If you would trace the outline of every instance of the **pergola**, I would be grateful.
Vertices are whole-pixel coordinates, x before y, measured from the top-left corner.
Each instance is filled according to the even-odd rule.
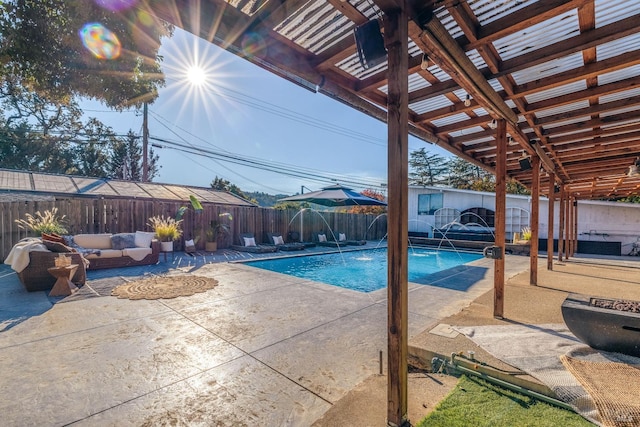
[[[549,236],[553,245],[553,199],[560,201],[558,258],[574,253],[576,236],[577,200],[638,195],[640,176],[636,174],[640,159],[640,0],[456,0],[408,2],[397,0],[147,0],[151,13],[305,88],[326,95],[388,123],[388,240],[389,262],[388,285],[388,425],[403,425],[407,418],[407,210],[408,134],[437,145],[496,174],[496,254],[504,247],[505,183],[509,177],[517,180],[532,190],[531,284],[536,284],[538,204],[539,195],[549,196]],[[495,317],[501,317],[505,259],[495,259]],[[552,268],[552,256],[548,256],[548,268]]]

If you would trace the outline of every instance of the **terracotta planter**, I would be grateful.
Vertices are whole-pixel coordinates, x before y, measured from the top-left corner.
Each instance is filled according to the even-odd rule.
[[[592,304],[592,300],[613,302],[616,300],[609,300],[602,298],[594,298],[584,295],[572,293],[568,295],[562,305],[562,314],[566,325],[575,336],[590,347],[601,350],[621,353],[634,356],[640,356],[640,313],[607,308],[598,307]]]
[[[168,241],[170,242],[161,242],[161,250],[164,252],[172,252],[173,250],[173,241]]]
[[[213,252],[217,251],[217,242],[206,242],[205,245],[205,250],[208,252]]]

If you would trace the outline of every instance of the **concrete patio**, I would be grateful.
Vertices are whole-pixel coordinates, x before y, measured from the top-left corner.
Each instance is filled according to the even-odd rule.
[[[0,267],[0,390],[5,397],[0,406],[4,426],[43,425],[311,425],[354,387],[373,374],[379,373],[381,351],[386,371],[386,289],[366,294],[257,269],[234,261],[254,255],[220,250],[218,255],[189,257],[180,252],[152,267],[88,271],[88,282],[78,294],[63,298],[49,298],[45,292],[27,293],[7,265]],[[423,333],[441,320],[456,313],[493,287],[492,260],[485,259],[431,277],[432,286],[409,284],[410,337]],[[198,275],[216,278],[219,283],[213,290],[187,297],[161,300],[123,300],[108,295],[114,286],[145,274]],[[530,260],[525,257],[507,256],[507,278],[527,269]]]

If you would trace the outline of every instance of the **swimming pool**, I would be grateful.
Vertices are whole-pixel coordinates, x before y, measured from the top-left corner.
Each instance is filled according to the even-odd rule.
[[[259,268],[300,277],[362,292],[369,292],[380,289],[385,288],[387,284],[387,250],[382,249],[376,249],[319,255],[252,261],[246,264]],[[419,281],[426,276],[482,258],[481,254],[417,248],[410,248],[408,258],[408,281],[413,282]]]

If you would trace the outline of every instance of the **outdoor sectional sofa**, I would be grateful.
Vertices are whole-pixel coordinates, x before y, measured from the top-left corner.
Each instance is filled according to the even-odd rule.
[[[65,237],[67,245],[56,242],[42,241],[46,248],[40,248],[29,252],[29,263],[25,268],[17,273],[20,280],[28,291],[49,290],[57,280],[46,270],[55,265],[55,258],[63,254],[71,257],[71,262],[79,266],[71,281],[77,284],[84,284],[86,280],[86,270],[101,269],[156,264],[159,258],[160,248],[160,242],[153,239],[154,233],[148,232],[138,232],[134,233],[106,234],[81,234]],[[72,248],[75,252],[69,252]]]
[[[154,233],[138,231],[134,233],[104,234],[80,234],[72,236],[73,241],[68,245],[84,255],[89,262],[88,270],[157,264],[160,251],[160,242],[154,239]]]

